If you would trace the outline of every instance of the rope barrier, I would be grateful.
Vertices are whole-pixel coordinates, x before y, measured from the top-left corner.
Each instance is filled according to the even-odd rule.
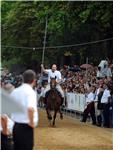
[[[63,48],[74,47],[88,45],[99,43],[100,43],[113,40],[113,36],[112,38],[109,38],[96,41],[87,42],[78,44],[68,45],[54,46],[45,47],[45,50],[46,49],[54,49]],[[42,50],[44,47],[25,47],[11,46],[6,46],[8,45],[4,46],[6,45],[1,45],[1,47],[12,48],[23,49],[27,49],[38,50]]]

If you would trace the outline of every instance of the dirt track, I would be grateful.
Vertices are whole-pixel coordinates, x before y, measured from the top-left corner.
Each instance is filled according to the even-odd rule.
[[[72,119],[69,117],[64,116],[64,120],[60,120],[59,114],[58,114],[56,122],[56,127],[54,128],[49,127],[48,125],[48,121],[46,117],[46,114],[44,110],[39,110],[39,115],[40,119],[39,121],[39,125],[35,130],[35,145],[34,150],[113,150],[113,129],[109,129],[101,128],[94,126],[93,126],[88,123],[89,124],[80,123],[79,120]]]

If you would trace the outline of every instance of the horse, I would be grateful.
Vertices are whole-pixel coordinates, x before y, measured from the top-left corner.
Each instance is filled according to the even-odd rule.
[[[50,126],[55,126],[55,121],[57,114],[58,111],[60,114],[60,119],[63,119],[63,115],[61,111],[61,106],[63,102],[63,101],[60,94],[58,92],[56,88],[56,83],[57,85],[56,80],[55,78],[51,78],[50,85],[50,89],[46,94],[46,110],[48,121],[49,119]],[[54,114],[52,117],[51,112],[52,110],[54,113]]]

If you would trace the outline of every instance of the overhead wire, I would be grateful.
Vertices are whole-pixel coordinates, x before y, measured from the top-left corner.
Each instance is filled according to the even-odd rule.
[[[99,43],[113,40],[113,37],[109,38],[100,40],[93,41],[81,43],[69,45],[65,45],[53,46],[46,46],[45,49],[54,49],[63,48],[74,47],[87,45]],[[37,50],[41,50],[44,48],[42,47],[25,47],[19,46],[21,47],[17,46],[9,46],[11,45],[7,46],[9,45],[4,46],[6,45],[1,45],[1,47],[10,48],[24,49],[30,49]]]

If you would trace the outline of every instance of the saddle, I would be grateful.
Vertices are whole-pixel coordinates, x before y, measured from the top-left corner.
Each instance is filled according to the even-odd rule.
[[[61,105],[63,105],[64,99],[59,91],[55,88],[54,90],[57,92],[61,99]],[[46,91],[45,98],[45,105],[47,101],[47,99],[48,97],[51,90],[51,88],[47,93]]]
[[[48,98],[49,94],[51,90],[50,88],[50,90],[46,92],[45,97],[46,98]],[[62,96],[60,92],[55,88],[54,90],[58,93],[58,94],[62,99]]]

